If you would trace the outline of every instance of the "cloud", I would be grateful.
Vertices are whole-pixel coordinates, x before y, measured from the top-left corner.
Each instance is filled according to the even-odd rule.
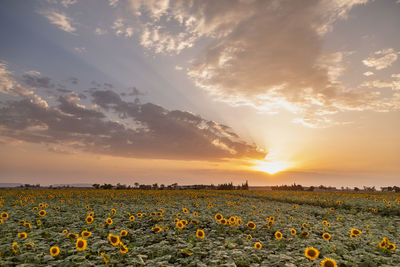
[[[102,29],[98,27],[95,29],[95,34],[98,35],[103,35],[107,33],[108,32],[104,29]]]
[[[74,50],[79,53],[82,53],[86,52],[86,48],[84,47],[74,47]]]
[[[378,70],[384,69],[390,66],[397,60],[398,56],[398,52],[395,52],[393,48],[387,48],[389,49],[385,49],[374,52],[374,54],[370,56],[366,59],[362,61],[364,65],[370,67],[374,68]]]
[[[21,82],[25,84],[25,85],[29,87],[38,89],[39,88],[50,89],[54,88],[54,85],[49,77],[41,77],[40,74],[36,73],[29,72],[24,74],[23,74],[21,78]]]
[[[379,80],[367,81],[362,83],[361,85],[362,87],[375,88],[391,88],[393,91],[400,90],[400,74],[393,74],[392,77],[393,79],[389,81]]]
[[[8,69],[8,67],[7,63],[0,61],[0,93],[6,94],[14,96],[22,96],[31,95],[33,94],[33,90],[26,88],[16,81],[12,74]]]
[[[373,99],[373,103],[377,103],[376,94],[345,87],[339,80],[347,65],[346,58],[350,53],[345,51],[330,53],[323,53],[323,36],[332,29],[332,25],[338,20],[346,19],[348,13],[354,6],[367,3],[367,0],[344,0],[330,1],[326,0],[300,1],[238,1],[163,1],[159,0],[137,1],[131,0],[132,13],[146,22],[141,28],[141,46],[158,53],[177,54],[204,39],[211,40],[206,48],[193,59],[193,65],[188,68],[188,74],[195,84],[208,92],[216,99],[234,106],[250,106],[262,112],[275,113],[285,109],[296,114],[300,119],[310,117],[310,113],[316,114],[313,121],[329,121],[327,116],[338,112],[364,108],[373,109],[376,105],[363,102]],[[350,101],[350,97],[358,97],[354,102]]]
[[[73,20],[64,13],[55,11],[56,10],[44,10],[39,12],[42,15],[48,19],[50,23],[54,24],[55,25],[60,29],[67,32],[72,33],[76,32],[76,28],[72,26],[73,22]]]
[[[110,0],[108,1],[110,6],[112,7],[116,7],[118,4],[119,0]]]
[[[123,20],[123,19],[118,18],[120,19],[115,20],[113,24],[112,29],[115,30],[115,34],[118,36],[123,36],[127,38],[132,37],[133,35],[133,28],[129,26],[127,26]]]
[[[370,71],[366,71],[368,72],[364,72],[363,75],[368,77],[369,76],[374,75],[374,73]]]
[[[76,4],[78,0],[61,0],[61,4],[66,8],[67,8],[71,5]]]
[[[185,111],[175,110],[169,111],[158,105],[148,103],[142,104],[137,97],[134,102],[125,101],[115,92],[111,90],[90,90],[92,109],[80,103],[82,97],[72,90],[60,89],[62,94],[57,97],[55,102],[48,102],[37,94],[17,100],[10,100],[3,102],[0,106],[0,136],[17,140],[48,145],[50,150],[56,153],[68,153],[72,151],[78,151],[127,157],[146,158],[209,160],[216,160],[228,158],[265,158],[265,153],[259,151],[256,145],[245,142],[227,126],[212,121],[206,120],[197,115]],[[137,88],[132,88],[132,94],[136,96],[142,94]]]

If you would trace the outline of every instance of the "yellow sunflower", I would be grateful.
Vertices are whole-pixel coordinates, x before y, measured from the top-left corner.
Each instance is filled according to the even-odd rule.
[[[257,249],[261,249],[262,248],[262,244],[260,242],[256,242],[254,245],[255,248]]]
[[[306,248],[305,252],[305,256],[310,259],[313,260],[317,258],[318,258],[319,255],[319,251],[316,249],[312,247],[307,247],[309,248]]]
[[[91,212],[87,215],[93,217],[94,217],[94,212]]]
[[[351,230],[351,235],[359,236],[359,235],[363,233],[358,229],[354,228],[352,229]]]
[[[324,240],[330,240],[331,239],[331,235],[328,233],[323,233],[322,236]]]
[[[274,235],[276,239],[281,240],[283,238],[283,234],[279,231],[277,231],[277,233],[276,231]]]
[[[223,219],[223,216],[219,213],[218,213],[214,216],[215,220],[219,221]]]
[[[18,233],[18,237],[24,239],[28,238],[27,237],[27,233],[25,232],[20,232],[22,233]]]
[[[196,236],[201,239],[204,239],[205,235],[205,232],[203,230],[199,229],[196,231]]]
[[[38,213],[39,216],[44,216],[48,213],[44,210],[40,210]]]
[[[179,229],[183,229],[185,225],[180,221],[179,220],[176,224],[176,227]]]
[[[152,227],[152,231],[153,231],[157,233],[158,233],[162,231],[162,228],[156,225],[155,227]]]
[[[196,210],[193,214],[194,217],[197,217],[198,216],[198,212]]]
[[[250,229],[254,230],[256,228],[256,224],[253,222],[251,221],[247,223],[246,226]]]
[[[15,254],[19,252],[19,246],[17,242],[13,242],[12,245],[12,250]]]
[[[68,230],[66,229],[65,229],[61,232],[64,234],[68,234]]]
[[[94,220],[95,219],[91,216],[87,216],[85,220],[87,224],[92,224]]]
[[[188,213],[188,209],[187,208],[184,208],[182,209],[183,213],[186,213],[184,214]]]
[[[78,238],[76,242],[76,249],[79,251],[81,251],[85,250],[87,245],[87,241],[86,240],[82,238]]]
[[[50,254],[54,257],[60,254],[60,248],[58,246],[54,246],[52,247],[51,247],[49,251],[50,251]]]
[[[92,232],[86,231],[87,230],[83,231],[82,230],[81,235],[83,237],[90,237],[92,234]]]
[[[106,221],[105,221],[107,225],[112,225],[113,224],[113,220],[111,218],[107,218]]]
[[[124,237],[128,235],[128,231],[126,230],[121,230],[120,235],[122,237]]]
[[[129,218],[129,219],[132,223],[135,219],[135,218],[132,214]]]
[[[119,245],[120,241],[120,240],[119,236],[113,235],[114,234],[109,234],[108,237],[108,239],[113,246],[115,246]]]
[[[297,232],[296,231],[293,227],[290,231],[290,232],[293,236],[296,235]]]
[[[330,258],[326,258],[321,262],[320,266],[321,264],[321,267],[337,267],[337,265],[336,261]]]
[[[394,243],[388,242],[387,249],[394,251],[396,249],[396,245]]]
[[[224,218],[219,221],[220,223],[221,224],[226,225],[227,224],[227,220]]]
[[[120,243],[120,253],[124,254],[128,252],[129,250],[127,246],[125,246],[121,241]]]
[[[309,237],[310,233],[307,231],[303,231],[302,233],[301,231],[301,236],[304,237]]]

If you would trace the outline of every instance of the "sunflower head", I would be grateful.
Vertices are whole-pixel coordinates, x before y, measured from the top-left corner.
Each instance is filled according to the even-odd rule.
[[[323,233],[322,237],[323,237],[324,240],[330,240],[331,239],[331,235],[328,233]]]
[[[396,245],[390,242],[388,242],[387,249],[394,251],[396,249]]]
[[[61,232],[64,234],[68,234],[68,230],[66,229],[65,229]]]
[[[256,228],[256,224],[253,222],[251,221],[247,223],[246,226],[250,229],[254,230]]]
[[[115,246],[119,245],[120,241],[120,240],[119,236],[114,235],[110,234],[109,233],[108,238],[109,240],[112,245]]]
[[[111,218],[107,218],[106,221],[107,226],[108,225],[112,225],[113,223],[112,219]]]
[[[219,221],[220,223],[221,224],[226,225],[227,224],[227,220],[224,218]]]
[[[279,231],[277,231],[277,233],[276,231],[274,235],[276,239],[281,240],[283,238],[283,234]]]
[[[187,208],[184,208],[182,209],[183,213],[186,213],[184,214],[188,213],[188,209]]]
[[[120,243],[120,253],[124,254],[128,252],[129,250],[127,246],[125,246],[121,241]]]
[[[255,248],[257,249],[261,249],[262,248],[262,244],[260,242],[256,242],[254,245]]]
[[[7,219],[9,216],[7,212],[2,212],[1,215],[2,220],[3,219]]]
[[[223,216],[219,213],[218,213],[214,216],[215,220],[219,221],[223,219]]]
[[[19,252],[19,246],[17,242],[13,242],[12,245],[12,250],[15,254]]]
[[[50,254],[54,257],[60,254],[60,250],[58,246],[54,246],[52,247],[51,247],[49,251],[50,251]]]
[[[198,216],[198,212],[196,210],[193,214],[193,216],[197,217]]]
[[[352,229],[351,230],[351,235],[359,236],[359,235],[363,233],[358,229],[354,228]]]
[[[81,232],[82,237],[90,237],[92,234],[92,232],[86,231],[87,230]]]
[[[292,235],[296,235],[297,232],[296,231],[293,227],[290,231],[290,232]]]
[[[27,233],[25,232],[20,232],[22,233],[18,233],[18,237],[24,239],[28,238],[27,237]]]
[[[86,240],[82,238],[78,238],[76,242],[76,249],[79,251],[81,251],[85,250],[87,245],[87,241]]]
[[[176,227],[179,229],[183,229],[185,225],[180,221],[179,220],[176,224]]]
[[[205,232],[203,230],[199,229],[196,231],[196,236],[201,239],[204,239],[205,235]]]
[[[318,258],[319,254],[319,251],[313,247],[309,247],[307,248],[306,248],[305,252],[305,256],[310,259],[313,260],[317,258]]]
[[[330,258],[325,258],[321,263],[321,267],[337,267],[337,265],[336,261]]]
[[[127,230],[121,230],[120,235],[122,237],[124,237],[128,235],[128,234]]]
[[[44,210],[40,210],[38,213],[39,216],[44,216],[48,213]]]
[[[129,219],[132,223],[135,219],[135,218],[132,214],[129,218]]]
[[[87,216],[85,220],[87,224],[92,224],[94,220],[95,219],[91,216]]]
[[[152,230],[156,233],[158,233],[162,231],[162,228],[158,226],[154,226],[156,227],[152,227]]]
[[[387,248],[386,247],[387,242],[384,240],[383,240],[379,243],[379,247],[383,249]]]

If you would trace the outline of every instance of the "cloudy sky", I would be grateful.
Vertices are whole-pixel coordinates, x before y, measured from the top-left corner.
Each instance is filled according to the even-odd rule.
[[[186,184],[234,182],[240,183],[247,179],[251,185],[271,185],[297,182],[304,185],[367,186],[399,185],[400,169],[400,1],[392,0],[308,0],[300,1],[270,0],[193,0],[184,1],[162,0],[113,0],[105,1],[61,0],[41,0],[36,1],[6,0],[0,5],[0,182],[40,183],[44,185],[59,183],[173,183]]]

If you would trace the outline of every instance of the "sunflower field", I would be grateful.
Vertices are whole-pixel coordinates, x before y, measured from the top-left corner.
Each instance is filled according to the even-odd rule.
[[[55,189],[32,190],[0,190],[0,266],[199,266],[323,266],[327,267],[342,266],[400,266],[399,242],[400,236],[400,195],[379,193],[341,193],[255,191],[133,190]]]

